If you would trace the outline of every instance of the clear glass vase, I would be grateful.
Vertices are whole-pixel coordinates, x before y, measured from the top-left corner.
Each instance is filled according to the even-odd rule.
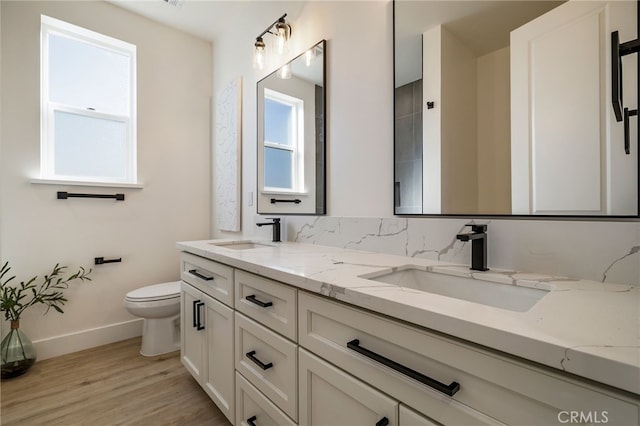
[[[34,346],[30,339],[19,329],[19,321],[11,321],[11,328],[8,334],[5,336],[0,345],[1,367],[1,378],[4,379],[18,376],[26,372],[36,361],[36,351]]]

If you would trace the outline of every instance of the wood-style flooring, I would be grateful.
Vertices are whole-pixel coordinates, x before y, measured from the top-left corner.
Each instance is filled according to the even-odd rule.
[[[0,384],[0,424],[4,426],[71,425],[105,426],[118,425],[154,426],[173,425],[198,425],[229,426],[229,422],[181,364],[179,352],[152,357],[144,357],[139,354],[141,338],[135,338],[37,362],[26,374],[15,378],[3,380]]]

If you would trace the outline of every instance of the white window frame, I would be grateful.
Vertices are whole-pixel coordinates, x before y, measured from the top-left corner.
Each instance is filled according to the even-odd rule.
[[[136,46],[126,42],[53,18],[41,14],[41,156],[40,179],[47,181],[62,181],[113,184],[138,184],[137,180],[136,99]],[[130,101],[128,115],[120,115],[87,109],[90,106],[65,105],[49,101],[49,66],[48,62],[49,52],[49,34],[66,37],[90,44],[103,49],[112,51],[129,57],[130,63],[129,97]],[[54,115],[57,111],[124,123],[126,126],[125,155],[125,174],[122,178],[103,176],[72,176],[55,174],[55,140]]]
[[[292,188],[270,187],[264,185],[264,192],[283,193],[304,193],[304,100],[266,88],[264,90],[264,99],[272,100],[292,107],[292,125],[290,137],[293,143],[290,145],[285,145],[264,139],[263,148],[272,148],[284,150],[292,152]],[[264,167],[266,172],[267,166],[266,161]]]

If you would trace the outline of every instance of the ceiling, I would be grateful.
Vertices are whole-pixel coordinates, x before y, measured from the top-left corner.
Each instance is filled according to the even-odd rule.
[[[231,28],[247,21],[247,17],[259,18],[260,26],[255,28],[256,36],[272,22],[279,17],[279,11],[286,11],[298,8],[307,1],[294,1],[240,0],[229,1],[209,0],[185,0],[180,4],[176,6],[163,0],[107,0],[108,2],[143,16],[205,39],[212,41]]]

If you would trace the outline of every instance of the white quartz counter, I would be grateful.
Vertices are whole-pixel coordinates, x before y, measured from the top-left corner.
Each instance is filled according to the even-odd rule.
[[[610,284],[501,270],[482,272],[470,271],[466,265],[452,265],[437,261],[315,245],[287,242],[278,243],[260,242],[268,246],[242,250],[231,249],[219,245],[233,240],[208,240],[176,243],[179,249],[304,289],[497,350],[638,394],[640,390],[640,288],[627,285]],[[414,265],[419,268],[518,286],[545,288],[551,290],[527,312],[518,312],[383,283],[363,278],[373,273],[393,270],[406,265]]]

